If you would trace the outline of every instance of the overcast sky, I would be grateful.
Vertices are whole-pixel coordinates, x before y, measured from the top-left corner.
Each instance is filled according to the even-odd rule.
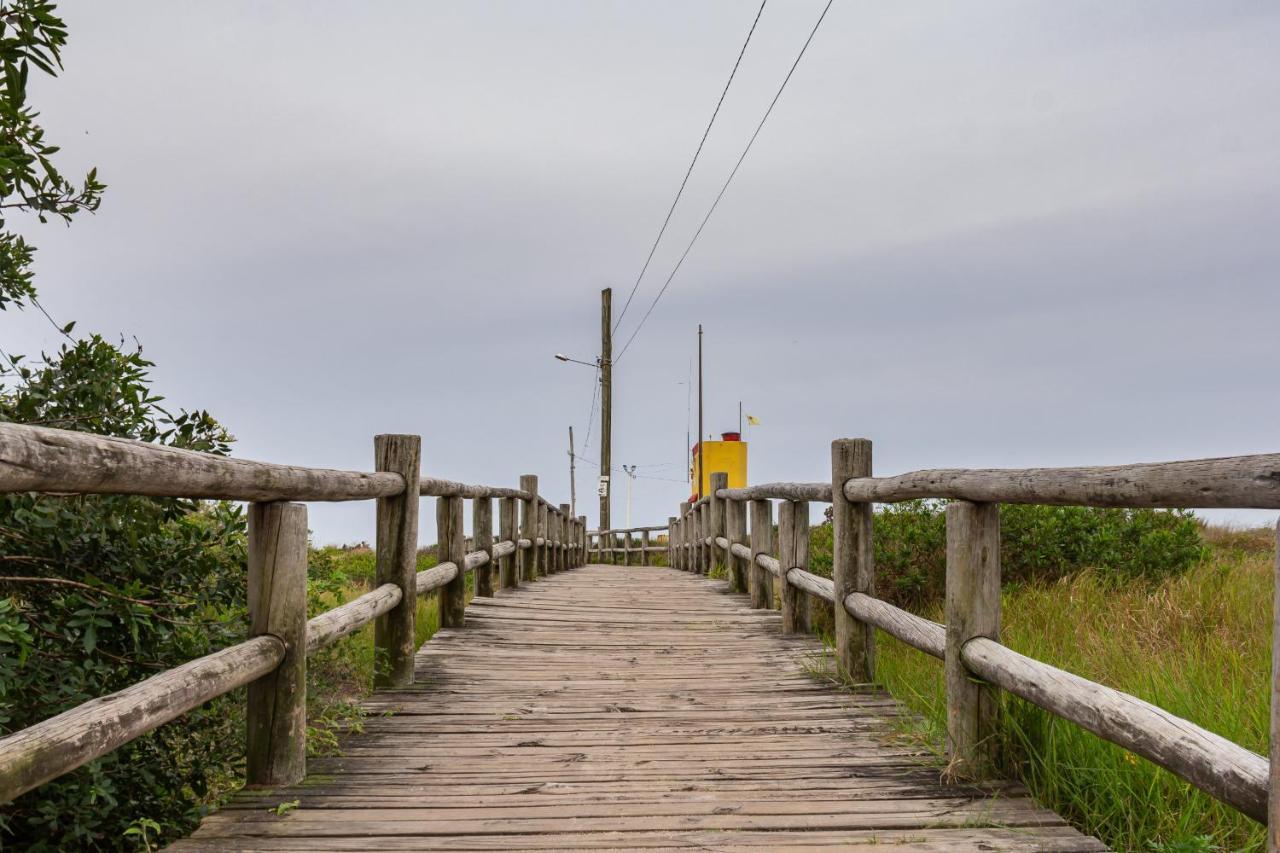
[[[699,320],[706,326],[707,431],[736,427],[738,400],[763,423],[750,431],[752,480],[826,480],[832,437],[872,437],[880,475],[927,467],[1111,464],[1280,450],[1280,285],[1280,60],[1280,6],[1274,2],[1011,2],[883,4],[838,0],[707,229],[615,373],[614,464],[638,464],[633,523],[664,523],[682,497],[688,373]],[[759,6],[756,2],[176,3],[62,2],[70,33],[63,77],[37,81],[32,97],[69,173],[97,165],[109,189],[97,216],[27,230],[39,248],[37,282],[50,313],[81,331],[137,337],[155,362],[155,385],[176,406],[207,408],[236,434],[238,456],[316,466],[370,468],[375,432],[420,432],[429,475],[513,486],[522,472],[538,473],[548,498],[568,500],[566,429],[572,423],[585,457],[598,459],[599,424],[588,426],[594,372],[551,358],[558,350],[590,362],[599,351],[599,288],[611,285],[620,311]],[[770,0],[663,244],[619,331],[621,346],[671,270],[820,13],[823,0]],[[311,506],[311,525],[321,543],[372,538],[372,505]],[[32,310],[0,313],[2,343],[18,353],[56,346],[54,330]],[[579,509],[595,524],[594,467],[579,464]],[[618,471],[613,521],[623,522],[625,495]],[[434,540],[434,513],[424,505],[424,541]]]

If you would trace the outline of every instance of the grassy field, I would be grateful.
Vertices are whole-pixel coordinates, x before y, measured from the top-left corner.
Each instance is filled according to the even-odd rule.
[[[1015,650],[1137,696],[1264,755],[1268,749],[1271,609],[1275,546],[1272,531],[1230,531],[1206,527],[1207,555],[1184,574],[1155,583],[1116,584],[1089,570],[1047,585],[1007,589],[1003,598],[1003,642]],[[1002,731],[1005,772],[1023,779],[1041,801],[1118,850],[1203,851],[1244,851],[1265,849],[1264,829],[1167,772],[1022,701],[1006,695]],[[944,734],[945,710],[941,663],[880,634],[878,680],[920,716],[903,734],[940,750]],[[922,614],[942,622],[940,609],[926,608]]]

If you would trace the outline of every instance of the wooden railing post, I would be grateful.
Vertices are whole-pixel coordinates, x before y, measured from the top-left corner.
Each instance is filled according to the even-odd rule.
[[[1273,621],[1270,722],[1270,781],[1268,811],[1268,853],[1280,853],[1280,520],[1277,520],[1276,537],[1275,587],[1273,599]]]
[[[579,550],[578,561],[578,567],[585,566],[588,562],[588,535],[587,516],[583,515],[578,517]]]
[[[475,580],[475,596],[492,597],[494,592],[493,577],[495,569],[493,547],[494,542],[493,529],[492,498],[473,499],[473,534],[474,550],[483,550],[489,554],[489,561],[476,569]]]
[[[518,585],[517,570],[519,555],[517,525],[516,521],[518,513],[518,499],[514,497],[500,498],[499,509],[499,538],[503,541],[512,541],[515,545],[515,550],[511,553],[500,558],[499,571],[499,589],[511,588]]]
[[[519,551],[520,557],[515,574],[515,581],[511,586],[518,586],[520,581],[531,581],[536,575],[538,552],[536,541],[538,533],[538,477],[534,474],[527,474],[520,477],[520,489],[529,496],[521,501],[522,511],[520,524],[521,538],[529,540],[532,546],[525,550]]]
[[[306,775],[306,664],[307,507],[302,503],[251,503],[248,516],[248,602],[251,637],[271,635],[285,644],[285,657],[276,669],[247,685],[247,710],[246,783],[251,786],[281,786],[295,784]]]
[[[688,545],[691,540],[690,531],[690,501],[680,502],[679,536],[678,553],[677,557],[679,562],[678,568],[684,571],[690,571],[692,565]]]
[[[872,442],[866,439],[839,439],[832,442],[833,571],[836,660],[840,671],[854,681],[865,683],[874,680],[875,666],[874,628],[852,618],[843,605],[844,599],[854,591],[874,596],[872,537],[873,508],[871,503],[849,501],[844,494],[844,484],[848,479],[870,477],[872,472]]]
[[[558,522],[560,544],[559,549],[558,571],[566,571],[572,568],[570,543],[573,539],[572,532],[572,519],[570,515],[570,504],[564,503],[559,506],[559,524]]]
[[[999,698],[994,687],[980,681],[970,674],[961,659],[961,648],[975,636],[999,640],[1001,576],[999,504],[956,501],[946,507],[946,645],[944,666],[947,698],[947,726],[948,774],[951,778],[980,780],[992,777],[996,756],[996,726]]]
[[[726,538],[733,544],[749,546],[749,540],[747,534],[747,513],[745,501],[731,500],[726,501]],[[728,560],[731,589],[735,592],[744,593],[749,590],[748,572],[750,567],[745,559],[730,553]]]
[[[651,563],[649,554],[650,538],[650,531],[646,529],[641,532],[641,566],[649,566]]]
[[[623,557],[624,559],[623,564],[626,566],[632,566],[632,531],[629,529],[623,533]]]
[[[420,437],[415,435],[379,435],[374,438],[375,470],[398,473],[404,480],[405,490],[401,494],[376,500],[376,538],[375,569],[376,585],[393,584],[401,590],[401,601],[396,607],[376,620],[374,631],[375,662],[374,687],[401,687],[412,684],[416,638],[415,621],[417,606],[416,579],[420,470]]]
[[[803,591],[788,580],[787,573],[794,568],[808,571],[809,542],[808,501],[783,501],[779,507],[778,529],[779,533],[779,559],[782,572],[781,587],[783,633],[805,633],[809,627],[809,599]]]
[[[709,500],[703,502],[699,508],[699,546],[701,563],[699,572],[704,575],[710,575],[714,562],[714,554],[713,547],[707,544],[707,540],[712,531],[711,520],[711,508]]]
[[[672,568],[676,568],[675,551],[675,534],[677,522],[676,517],[668,517],[667,534],[667,565]]]
[[[539,550],[538,559],[534,567],[537,572],[529,580],[536,580],[539,576],[544,577],[550,573],[550,543],[549,520],[549,506],[539,500],[537,509],[538,527],[538,535],[543,539],[543,543]]]
[[[438,559],[439,563],[452,562],[458,567],[454,578],[440,588],[438,601],[439,611],[439,623],[441,627],[464,627],[466,601],[465,540],[463,531],[464,501],[462,497],[438,497],[437,502],[437,521]]]
[[[710,477],[710,490],[709,495],[710,501],[708,510],[709,520],[709,528],[706,534],[712,539],[709,547],[710,563],[708,569],[709,574],[719,565],[728,566],[727,553],[722,561],[722,554],[715,537],[722,537],[726,535],[725,519],[725,501],[717,495],[718,490],[728,488],[728,474],[724,472],[713,472]]]
[[[774,603],[772,576],[768,570],[759,565],[757,558],[762,554],[772,556],[773,545],[772,502],[767,499],[751,500],[751,530],[750,534],[752,555],[751,568],[751,607],[758,609],[773,609]]]

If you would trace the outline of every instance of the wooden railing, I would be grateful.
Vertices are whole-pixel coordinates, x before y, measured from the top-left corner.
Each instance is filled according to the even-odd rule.
[[[722,557],[732,588],[750,593],[753,608],[774,607],[773,577],[778,579],[784,632],[807,631],[808,597],[833,604],[836,660],[841,671],[858,682],[872,682],[875,674],[875,628],[943,662],[947,699],[947,768],[955,778],[986,779],[993,773],[998,688],[1013,694],[1157,764],[1254,819],[1270,823],[1271,850],[1275,850],[1280,829],[1280,637],[1280,617],[1273,640],[1271,760],[1137,698],[1020,654],[1000,644],[1000,502],[1109,507],[1228,508],[1280,509],[1280,458],[1278,454],[1114,467],[919,471],[889,478],[871,477],[871,442],[862,438],[833,441],[831,483],[772,483],[730,490],[725,473],[712,473],[710,493],[669,520],[669,559],[676,568],[704,574]],[[876,597],[872,545],[872,505],[919,498],[946,499],[946,626],[926,620]],[[808,572],[809,500],[833,503],[833,576],[830,580]],[[772,515],[774,500],[779,501],[776,547]],[[1280,616],[1279,582],[1275,613]]]
[[[597,563],[633,565],[633,554],[637,557],[641,565],[647,566],[651,564],[650,554],[668,552],[668,546],[657,544],[651,544],[651,533],[666,531],[666,526],[650,526],[618,529],[588,531],[588,551]]]
[[[586,517],[570,518],[568,504],[552,505],[538,495],[538,476],[522,475],[518,489],[472,485],[420,476],[420,438],[415,435],[379,435],[374,438],[375,472],[359,472],[306,468],[241,460],[127,440],[32,426],[0,424],[0,491],[158,496],[248,501],[248,639],[0,738],[0,802],[5,802],[113,750],[208,701],[247,684],[247,785],[276,786],[297,783],[305,774],[306,657],[373,621],[377,687],[394,688],[412,684],[417,596],[438,591],[441,627],[463,627],[467,574],[474,574],[476,596],[492,595],[494,590],[581,565],[586,559]],[[307,501],[347,501],[376,499],[376,588],[311,620],[306,619]],[[429,570],[417,570],[419,496],[436,497],[439,563]],[[467,552],[463,536],[464,499],[473,501],[473,547]],[[499,500],[498,534],[494,537],[492,503]]]

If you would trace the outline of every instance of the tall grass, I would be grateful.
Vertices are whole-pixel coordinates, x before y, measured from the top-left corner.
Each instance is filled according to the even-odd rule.
[[[1267,754],[1271,613],[1275,545],[1270,535],[1207,530],[1208,554],[1186,573],[1155,583],[1122,583],[1088,570],[1054,583],[1007,589],[1003,597],[1002,642],[1019,652],[1137,696],[1261,754]],[[1264,850],[1264,828],[1160,768],[1016,698],[1005,695],[1002,719],[1003,771],[1024,781],[1042,803],[1119,850]],[[940,749],[945,729],[945,700],[940,663],[881,633],[877,679],[922,718],[912,733]],[[941,622],[941,609],[934,605],[923,614]]]

